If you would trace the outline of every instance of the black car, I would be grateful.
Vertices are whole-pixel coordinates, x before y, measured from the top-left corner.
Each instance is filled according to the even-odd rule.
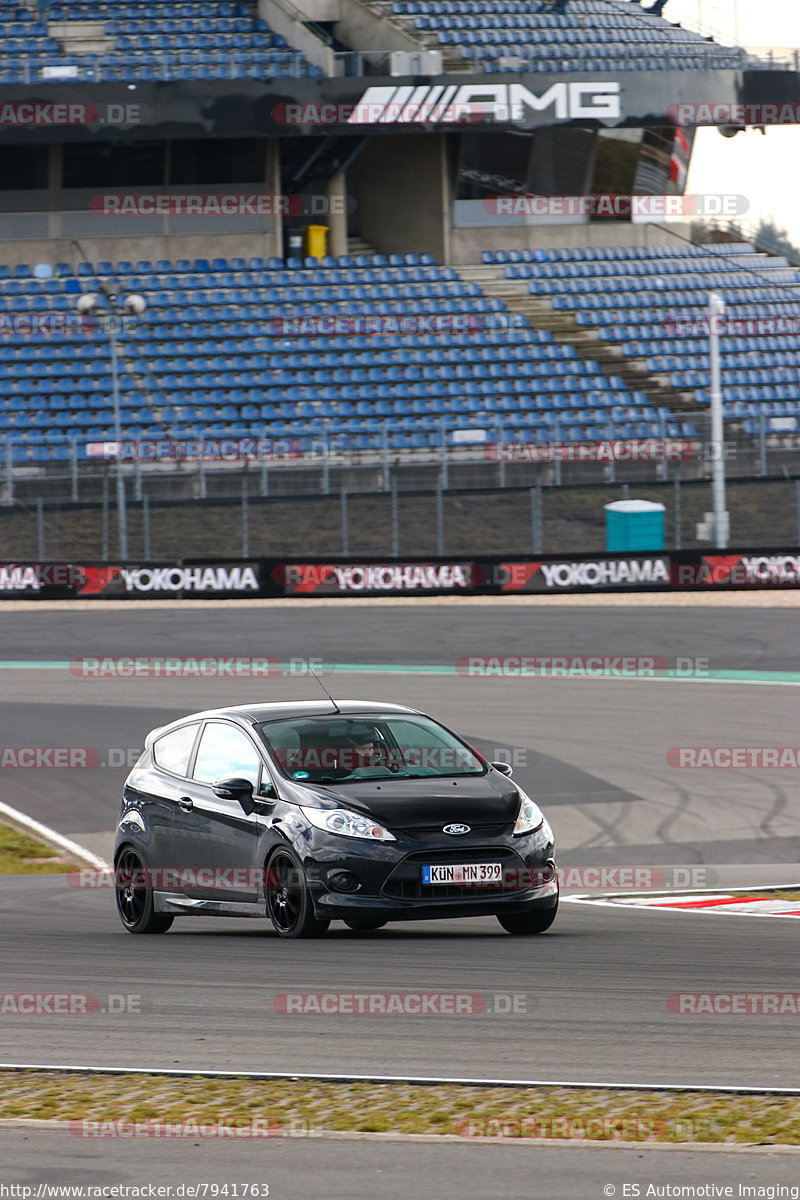
[[[559,901],[552,829],[538,807],[509,777],[509,766],[491,763],[454,733],[420,712],[398,705],[350,700],[245,705],[194,714],[149,733],[144,751],[125,783],[114,853],[116,903],[124,927],[132,933],[164,933],[177,915],[268,916],[281,938],[322,935],[332,920],[342,920],[354,931],[372,931],[391,921],[494,915],[511,934],[540,934],[553,923]]]

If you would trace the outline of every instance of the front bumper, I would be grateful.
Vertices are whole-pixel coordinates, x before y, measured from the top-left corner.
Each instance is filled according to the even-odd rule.
[[[552,909],[558,904],[558,885],[553,843],[544,833],[539,831],[516,838],[505,836],[461,842],[454,847],[452,838],[422,844],[416,839],[404,838],[392,843],[367,844],[360,854],[342,839],[324,836],[312,847],[306,847],[304,867],[317,918],[327,920],[427,920],[529,912],[537,908]],[[429,863],[487,863],[501,861],[504,883],[484,885],[423,885],[421,865]],[[359,887],[346,893],[336,886],[336,878],[343,871],[355,877]]]

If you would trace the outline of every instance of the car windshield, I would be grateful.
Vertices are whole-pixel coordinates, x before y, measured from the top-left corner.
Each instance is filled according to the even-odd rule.
[[[378,716],[293,718],[262,723],[257,729],[276,764],[288,779],[318,783],[351,782],[382,778],[416,778],[483,774],[486,770],[485,760],[466,744],[434,721],[422,716],[382,715]]]

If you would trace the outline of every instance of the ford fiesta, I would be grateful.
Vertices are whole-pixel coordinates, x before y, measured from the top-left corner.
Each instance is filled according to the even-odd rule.
[[[506,932],[518,935],[540,934],[552,925],[559,901],[552,829],[534,801],[509,778],[510,767],[488,761],[453,732],[418,711],[394,704],[352,701],[311,701],[247,705],[193,714],[149,733],[144,751],[125,783],[114,853],[116,905],[122,923],[130,933],[165,933],[177,915],[269,917],[278,936],[289,938],[319,937],[337,919],[356,931],[373,931],[392,921],[495,915]]]

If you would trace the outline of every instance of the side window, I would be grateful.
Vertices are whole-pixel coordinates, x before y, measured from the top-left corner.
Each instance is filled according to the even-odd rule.
[[[176,775],[186,777],[188,770],[188,766],[197,731],[199,726],[195,724],[184,726],[165,735],[156,740],[153,747],[154,760],[158,766]]]
[[[253,785],[254,791],[258,787],[261,759],[255,746],[243,731],[230,724],[221,722],[208,722],[203,731],[192,776],[197,782],[212,784],[224,778],[238,777],[248,779]]]

